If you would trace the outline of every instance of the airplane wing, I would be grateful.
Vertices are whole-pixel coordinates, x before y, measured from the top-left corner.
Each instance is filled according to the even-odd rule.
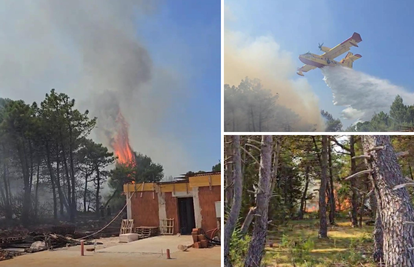
[[[298,71],[303,72],[307,72],[316,68],[317,67],[310,65],[306,64],[304,65],[300,68],[298,68]]]
[[[362,40],[361,36],[357,33],[355,32],[352,36],[340,44],[331,49],[322,55],[322,57],[333,59],[348,51],[349,51],[351,46],[355,46],[358,47],[357,43],[361,42]]]

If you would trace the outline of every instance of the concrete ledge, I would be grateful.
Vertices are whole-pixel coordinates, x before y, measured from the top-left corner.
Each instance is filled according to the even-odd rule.
[[[119,237],[119,242],[122,243],[127,243],[138,240],[138,234],[134,233],[129,233],[127,234],[120,234]]]

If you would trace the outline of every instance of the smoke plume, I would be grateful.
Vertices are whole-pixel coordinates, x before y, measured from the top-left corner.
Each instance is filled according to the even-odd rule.
[[[324,67],[322,70],[326,84],[331,88],[333,96],[333,101],[335,105],[347,107],[342,112],[343,117],[347,119],[367,121],[371,120],[373,115],[382,111],[388,113],[391,105],[397,95],[401,96],[406,104],[414,104],[414,94],[407,92],[404,88],[397,86],[386,80],[374,77],[370,75],[346,67],[339,66],[335,67]]]
[[[316,125],[316,130],[323,130],[323,122],[321,119],[317,98],[312,91],[311,87],[304,78],[296,81],[289,80],[293,73],[295,73],[296,66],[291,55],[286,52],[281,50],[279,45],[271,37],[265,36],[253,39],[241,33],[225,30],[224,65],[224,84],[237,85],[246,77],[253,79],[260,79],[263,87],[270,90],[274,93],[279,95],[278,104],[282,105],[292,110],[300,116],[300,120],[297,125],[294,125],[294,130],[300,131],[306,125],[312,124]]]
[[[83,1],[79,0],[65,1],[42,0],[38,1],[6,1],[1,4],[5,8],[0,8],[0,22],[4,30],[0,35],[0,48],[3,58],[0,62],[0,88],[9,91],[8,96],[17,99],[23,99],[28,102],[41,101],[51,88],[55,88],[59,92],[64,92],[77,100],[78,108],[90,110],[93,116],[98,116],[97,130],[92,134],[96,140],[110,146],[117,128],[116,118],[120,110],[130,126],[129,139],[134,150],[150,156],[154,161],[163,165],[166,174],[176,175],[185,170],[190,170],[193,163],[180,143],[176,142],[176,137],[167,131],[161,131],[160,123],[171,111],[171,105],[184,94],[181,75],[174,70],[154,64],[148,51],[137,33],[140,20],[157,11],[157,1],[133,0],[109,1],[93,0]]]

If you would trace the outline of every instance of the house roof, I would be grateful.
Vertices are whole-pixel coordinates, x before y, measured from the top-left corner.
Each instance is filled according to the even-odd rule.
[[[133,183],[124,184],[124,193],[131,192],[156,191],[159,192],[184,192],[190,190],[195,187],[204,187],[221,186],[221,172],[209,172],[207,173],[200,173],[196,175],[191,177],[187,180],[175,181],[162,182],[154,183],[149,183],[131,184]]]

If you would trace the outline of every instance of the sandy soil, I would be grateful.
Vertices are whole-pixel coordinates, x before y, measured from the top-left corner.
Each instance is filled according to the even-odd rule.
[[[98,245],[95,252],[89,252],[85,251],[85,256],[81,257],[80,246],[59,249],[52,251],[46,251],[23,255],[10,260],[0,262],[0,267],[16,267],[39,266],[43,267],[70,266],[82,267],[107,266],[129,267],[132,266],[146,266],[143,264],[148,264],[148,266],[192,266],[197,265],[197,267],[220,266],[221,262],[220,258],[221,252],[220,246],[206,249],[195,249],[191,248],[186,252],[181,251],[177,248],[179,244],[189,244],[192,239],[187,236],[183,237],[169,236],[160,236],[127,243],[118,243],[118,237],[100,239],[96,240],[104,245]],[[167,247],[171,252],[171,259],[167,259],[166,252]],[[90,248],[94,245],[89,245],[84,248]]]

